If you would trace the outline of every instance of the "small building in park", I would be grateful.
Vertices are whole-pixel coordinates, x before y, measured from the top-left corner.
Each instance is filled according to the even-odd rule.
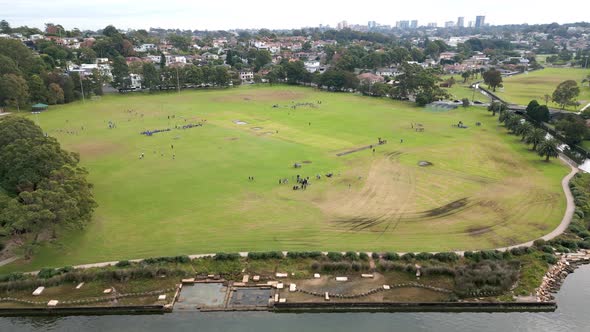
[[[38,103],[33,105],[32,106],[32,111],[35,112],[39,112],[44,111],[48,109],[48,105],[42,103]]]

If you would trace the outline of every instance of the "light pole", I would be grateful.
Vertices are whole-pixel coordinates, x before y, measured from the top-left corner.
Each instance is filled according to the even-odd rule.
[[[178,65],[177,67],[176,65],[177,81],[177,90],[179,94],[180,92],[179,77]]]
[[[82,78],[81,71],[79,74],[79,81],[82,95],[83,103],[85,103],[85,99],[83,87]]]

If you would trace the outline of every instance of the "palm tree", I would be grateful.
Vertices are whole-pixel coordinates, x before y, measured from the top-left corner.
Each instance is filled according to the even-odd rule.
[[[524,141],[525,137],[531,132],[532,132],[534,128],[530,123],[526,122],[525,122],[518,127],[516,133],[517,135],[521,135],[521,141]]]
[[[512,113],[510,113],[506,111],[501,111],[499,116],[498,120],[500,123],[504,123],[511,114]]]
[[[521,119],[519,116],[512,114],[506,119],[505,124],[505,126],[511,131],[515,134],[517,130],[521,123]]]
[[[552,138],[551,139],[547,139],[542,141],[538,146],[538,152],[537,150],[538,155],[542,157],[546,157],[545,161],[548,162],[550,157],[554,157],[555,158],[559,156],[558,143],[558,141]]]
[[[533,146],[532,150],[536,152],[537,145],[538,145],[545,140],[546,135],[545,131],[539,128],[535,128],[526,135],[525,139],[525,143],[528,144],[533,144]]]

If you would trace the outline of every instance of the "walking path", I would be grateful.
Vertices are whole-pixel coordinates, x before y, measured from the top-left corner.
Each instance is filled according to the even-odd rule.
[[[563,178],[561,183],[566,199],[567,204],[565,212],[561,222],[553,231],[539,238],[547,241],[556,237],[563,233],[568,227],[571,222],[574,213],[575,207],[573,196],[569,187],[569,182],[578,172],[578,168],[562,156],[560,159],[571,167],[571,172]],[[75,268],[80,269],[103,267],[114,265],[119,261],[109,261],[111,262],[106,262],[78,265],[74,266]],[[528,242],[507,247],[498,248],[495,250],[504,251],[519,247],[529,247],[533,246],[534,240]],[[211,257],[215,256],[215,253],[209,253],[207,254],[201,254],[189,255],[189,258],[194,259],[198,258]],[[14,257],[7,260],[0,262],[0,266],[10,263],[20,257]],[[241,257],[248,257],[248,252],[238,252]],[[144,259],[135,259],[128,261],[132,262],[139,262]],[[456,251],[456,254],[463,255],[465,251]],[[38,271],[28,272],[35,275]],[[282,253],[287,255],[287,250]],[[323,252],[324,256],[328,252]]]

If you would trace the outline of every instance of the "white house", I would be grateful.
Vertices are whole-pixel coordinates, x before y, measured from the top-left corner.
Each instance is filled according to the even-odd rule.
[[[155,44],[143,44],[139,46],[134,48],[135,51],[143,53],[151,51],[155,51],[157,48]]]
[[[132,73],[129,76],[131,84],[130,84],[129,88],[134,90],[141,89],[142,87],[142,79],[141,75]]]
[[[304,64],[305,69],[309,72],[312,73],[316,72],[320,70],[320,62],[315,60],[313,61],[305,61]]]
[[[254,77],[254,75],[253,71],[240,71],[239,75],[242,82],[249,82],[253,81]]]
[[[219,59],[219,55],[218,54],[214,54],[209,52],[205,52],[207,53],[202,54],[202,58],[206,59],[207,60],[217,60]]]
[[[30,40],[35,41],[44,39],[44,36],[41,34],[33,34],[30,36]]]
[[[397,76],[401,74],[396,68],[380,68],[376,70],[375,74],[382,77],[393,77]]]

